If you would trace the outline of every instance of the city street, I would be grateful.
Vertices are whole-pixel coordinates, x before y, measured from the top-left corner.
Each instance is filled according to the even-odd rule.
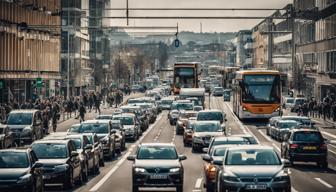
[[[175,136],[174,126],[170,126],[167,120],[167,110],[159,115],[157,120],[143,135],[137,142],[131,142],[127,144],[127,150],[114,160],[106,163],[105,167],[102,167],[99,175],[91,176],[90,180],[84,185],[74,190],[79,192],[90,191],[96,191],[103,192],[114,191],[127,192],[131,191],[132,181],[132,164],[125,158],[129,155],[134,153],[137,144],[141,143],[156,142],[173,142],[176,146],[180,154],[185,154],[188,159],[182,163],[185,169],[184,178],[184,191],[197,192],[204,191],[203,184],[203,175],[202,169],[203,161],[201,158],[201,153],[192,153],[190,147],[183,147],[182,136]],[[336,169],[336,145],[328,144],[329,152],[328,156],[329,168],[325,170],[317,167],[315,164],[305,163],[299,163],[290,168],[292,183],[292,192],[298,191],[302,192],[315,191],[335,191]],[[211,108],[223,110],[227,115],[227,126],[228,134],[251,134],[263,145],[268,145],[274,147],[280,154],[280,143],[267,136],[264,128],[267,122],[240,122],[233,114],[231,109],[230,102],[224,102],[221,97],[211,97]],[[324,137],[331,140],[336,140],[335,130],[322,128],[326,125],[319,123],[317,126],[321,128]],[[145,189],[145,191],[167,191],[167,189]],[[64,130],[67,128],[62,126],[60,129]],[[110,110],[103,113],[112,113]],[[169,191],[174,191],[174,189],[168,190]],[[53,189],[46,189],[48,190],[53,191]]]

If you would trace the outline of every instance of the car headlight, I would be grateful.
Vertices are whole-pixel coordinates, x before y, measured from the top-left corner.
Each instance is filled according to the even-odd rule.
[[[288,181],[289,179],[289,175],[283,172],[281,172],[275,176],[273,180],[276,182],[284,181]]]
[[[26,183],[30,181],[31,179],[31,174],[27,174],[23,176],[22,176],[18,179],[17,183]]]
[[[247,108],[243,107],[243,111],[247,111]]]
[[[135,172],[140,173],[144,173],[146,170],[143,168],[138,168],[138,167],[134,169]]]
[[[224,173],[223,175],[223,179],[227,181],[237,182],[240,180],[235,176],[227,174]]]
[[[193,139],[194,142],[202,142],[203,141],[201,137],[194,136]]]
[[[23,129],[23,132],[27,132],[25,133],[30,132],[32,131],[32,130],[30,126],[26,127]]]
[[[180,168],[171,168],[170,171],[170,173],[175,173],[180,171]]]
[[[63,172],[68,170],[69,166],[70,165],[65,164],[63,165],[61,165],[55,166],[55,172]]]

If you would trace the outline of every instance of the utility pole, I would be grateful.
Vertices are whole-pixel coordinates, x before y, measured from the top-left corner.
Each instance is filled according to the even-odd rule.
[[[67,45],[68,49],[67,52],[68,50],[67,56],[68,54],[67,63],[67,99],[71,98],[70,97],[70,12],[68,9],[68,23],[67,27],[68,25],[67,36],[67,42],[68,40]]]

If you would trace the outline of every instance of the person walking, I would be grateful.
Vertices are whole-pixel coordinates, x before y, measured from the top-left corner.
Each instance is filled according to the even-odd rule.
[[[50,121],[49,117],[50,117],[49,113],[49,109],[47,108],[43,110],[42,115],[42,119],[43,125],[44,135],[45,135],[49,134],[48,129],[49,131],[49,119]]]
[[[84,121],[85,121],[85,116],[86,110],[84,105],[81,101],[80,105],[79,110],[80,123]]]
[[[51,112],[51,117],[53,132],[56,132],[57,126],[57,122],[59,118],[60,114],[59,115],[60,109],[57,103],[55,102],[54,101]]]
[[[96,108],[96,114],[98,112],[100,116],[101,110],[100,112],[100,107],[101,101],[100,96],[97,92],[97,96],[96,94],[94,98],[95,110]]]

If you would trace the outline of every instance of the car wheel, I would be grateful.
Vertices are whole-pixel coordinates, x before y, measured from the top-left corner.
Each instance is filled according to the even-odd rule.
[[[85,182],[88,181],[88,165],[89,164],[85,163],[82,173],[83,182],[84,180]]]
[[[327,161],[323,161],[321,162],[317,162],[317,165],[322,168],[325,169],[329,168],[328,167],[328,162]]]
[[[73,170],[71,170],[69,175],[68,178],[63,185],[65,189],[71,189],[75,186],[74,185]]]
[[[99,164],[102,168],[103,167],[105,166],[105,162],[104,157],[99,156]]]
[[[183,192],[183,183],[181,186],[177,186],[176,188],[176,192]]]
[[[138,186],[134,186],[133,184],[132,188],[132,192],[138,192],[139,191],[139,187]]]
[[[195,153],[196,151],[196,147],[195,149],[194,145],[192,145],[192,153]]]
[[[42,183],[42,185],[40,187],[39,192],[44,192],[44,183]]]

